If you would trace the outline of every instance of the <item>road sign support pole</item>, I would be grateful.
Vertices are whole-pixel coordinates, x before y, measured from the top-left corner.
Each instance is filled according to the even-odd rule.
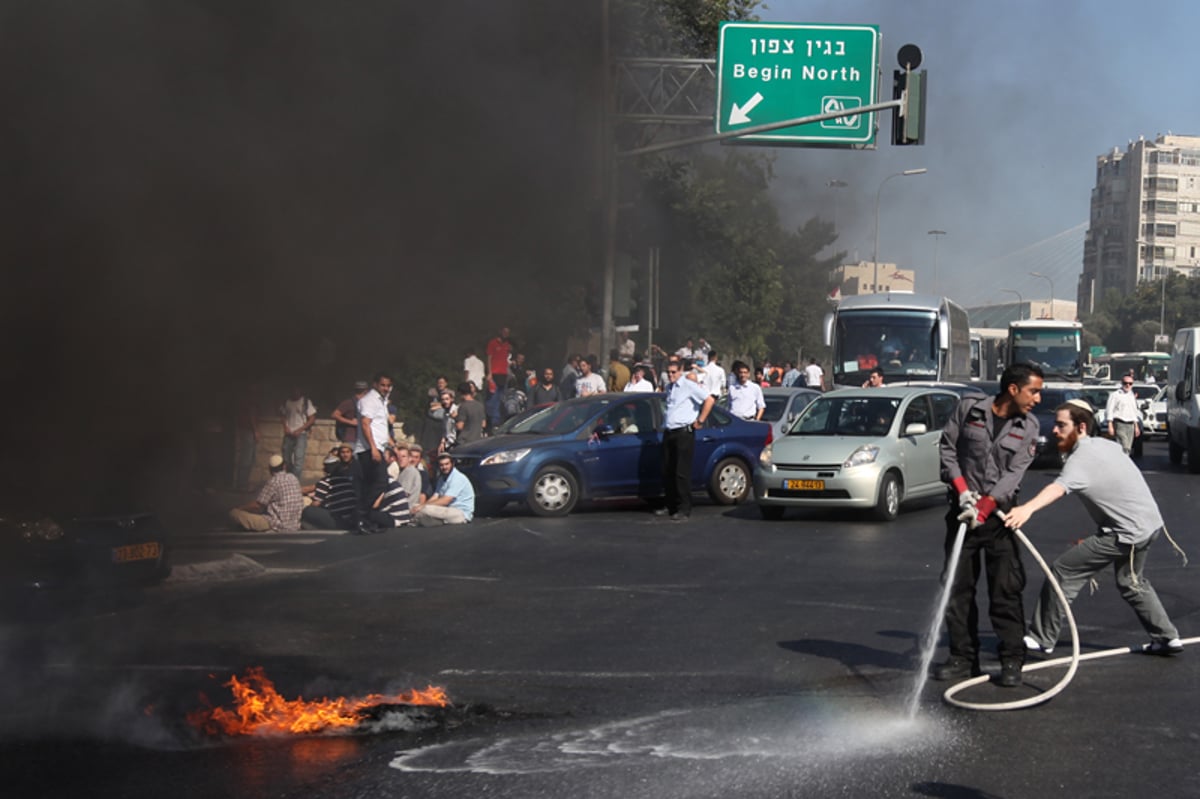
[[[840,111],[809,116],[752,126],[724,133],[693,137],[651,145],[618,153],[618,157],[623,158],[638,156],[687,146],[724,141],[741,137],[799,125],[870,113],[900,107],[900,100],[890,100],[882,102]]]

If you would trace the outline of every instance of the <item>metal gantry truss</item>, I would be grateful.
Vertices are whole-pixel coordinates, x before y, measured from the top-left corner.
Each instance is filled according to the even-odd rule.
[[[683,126],[712,125],[715,112],[715,59],[679,58],[624,58],[615,61],[614,102],[615,122],[630,123],[653,129],[663,126]]]

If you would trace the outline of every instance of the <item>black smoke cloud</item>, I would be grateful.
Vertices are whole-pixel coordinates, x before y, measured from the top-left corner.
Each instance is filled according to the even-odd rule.
[[[42,485],[61,478],[65,459],[78,456],[86,473],[127,451],[143,453],[195,428],[247,380],[305,381],[315,393],[381,367],[402,369],[414,355],[478,344],[501,323],[542,339],[559,320],[581,315],[569,302],[598,266],[596,188],[601,4],[563,4],[541,0],[429,4],[260,0],[243,3],[128,0],[103,3],[39,0],[0,9],[0,254],[6,275],[0,309],[7,361],[0,385],[6,399],[6,455]]]

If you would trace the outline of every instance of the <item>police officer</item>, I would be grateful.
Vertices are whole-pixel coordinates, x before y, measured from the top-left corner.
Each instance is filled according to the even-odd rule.
[[[997,682],[1006,688],[1020,684],[1025,653],[1022,593],[1026,578],[1014,536],[995,512],[998,508],[1006,512],[1014,506],[1020,482],[1035,456],[1040,424],[1029,412],[1040,400],[1044,374],[1033,364],[1015,364],[1005,369],[996,398],[963,398],[943,431],[940,443],[941,478],[952,486],[945,543],[946,561],[942,578],[952,580],[946,615],[951,657],[935,667],[931,675],[938,680],[958,680],[981,674],[979,663],[978,613],[974,591],[979,578],[981,555],[987,571],[990,619],[1000,642],[1001,673]],[[960,522],[968,526],[955,574],[946,574]]]
[[[666,412],[666,426],[662,446],[662,475],[667,507],[655,511],[656,515],[669,515],[673,521],[687,521],[691,510],[691,478],[695,430],[704,424],[716,399],[695,372],[687,369],[681,360],[673,358],[667,363]]]

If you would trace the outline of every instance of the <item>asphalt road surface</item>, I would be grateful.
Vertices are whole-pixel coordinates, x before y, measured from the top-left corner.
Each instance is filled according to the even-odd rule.
[[[753,504],[731,509],[701,504],[688,524],[656,519],[640,506],[590,509],[562,520],[511,514],[463,527],[407,530],[375,536],[327,535],[271,542],[212,539],[209,554],[229,569],[177,579],[130,602],[93,601],[46,620],[0,626],[0,789],[6,797],[762,797],[893,796],[974,797],[1200,795],[1199,647],[1172,659],[1130,654],[1084,663],[1064,694],[1032,710],[976,713],[947,706],[939,683],[920,685],[915,668],[939,588],[943,507],[936,502],[908,509],[891,525],[844,513],[791,513],[781,522],[762,522]],[[260,666],[286,698],[354,697],[441,685],[454,706],[422,713],[384,707],[349,734],[210,738],[185,721],[203,702],[230,705],[228,679]],[[1185,550],[1200,560],[1200,479],[1168,465],[1163,444],[1152,443],[1142,464],[1172,533]],[[1094,595],[1083,594],[1075,603],[1084,652],[1141,644],[1146,638],[1106,575]],[[1147,572],[1184,637],[1200,635],[1200,586],[1164,541],[1153,547]],[[1036,517],[1026,532],[1050,559],[1091,529],[1081,505],[1070,496]],[[977,701],[1004,701],[1046,689],[1062,671],[1031,672],[1022,688],[977,687],[968,694]],[[1028,557],[1027,614],[1042,581]],[[998,668],[985,615],[985,669]],[[1038,471],[1026,478],[1030,497],[1054,472]],[[206,547],[193,539],[184,550],[195,567]],[[908,696],[921,689],[916,716],[907,713]]]

